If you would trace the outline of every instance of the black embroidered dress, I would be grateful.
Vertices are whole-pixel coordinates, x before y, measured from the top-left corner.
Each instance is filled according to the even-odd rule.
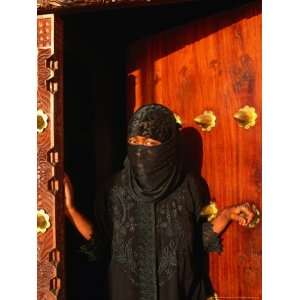
[[[218,237],[212,230],[211,223],[200,221],[199,212],[204,204],[203,193],[199,183],[192,175],[183,173],[177,147],[179,135],[173,115],[168,109],[160,105],[145,105],[135,113],[129,125],[128,137],[137,135],[154,138],[162,142],[159,146],[149,147],[134,145],[128,145],[128,157],[125,162],[125,168],[107,183],[101,198],[96,201],[96,216],[97,224],[94,236],[85,250],[101,261],[108,261],[107,265],[109,300],[203,300],[207,297],[204,286],[204,275],[201,269],[199,256],[205,251],[221,251]]]

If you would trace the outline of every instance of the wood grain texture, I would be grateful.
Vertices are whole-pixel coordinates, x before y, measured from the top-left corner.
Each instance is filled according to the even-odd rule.
[[[37,150],[38,180],[37,184],[38,190],[37,205],[38,209],[44,209],[50,217],[51,227],[43,234],[39,234],[37,239],[38,255],[37,268],[38,280],[37,299],[64,299],[63,291],[55,286],[55,280],[59,280],[63,279],[63,261],[60,254],[63,253],[63,218],[64,214],[62,198],[62,190],[58,185],[58,190],[51,190],[51,184],[55,179],[62,187],[62,176],[63,172],[62,157],[62,137],[61,133],[62,127],[62,89],[55,93],[49,92],[49,83],[54,82],[62,86],[62,78],[60,74],[62,71],[57,70],[53,67],[53,61],[62,61],[62,57],[57,54],[62,52],[58,42],[54,43],[54,32],[58,40],[62,39],[58,33],[61,31],[61,25],[58,20],[54,20],[54,15],[38,16],[37,27],[38,71],[37,109],[41,109],[48,115],[48,125],[46,129],[37,136]],[[51,159],[51,152],[59,153],[59,161]]]
[[[247,201],[254,203],[261,211],[261,5],[259,1],[246,6],[186,24],[140,40],[131,45],[128,50],[128,88],[129,114],[143,104],[152,102],[164,104],[180,115],[183,121],[183,132],[187,137],[186,156],[191,166],[195,165],[209,185],[211,197],[215,199],[219,208]],[[210,255],[210,272],[212,283],[220,299],[261,299],[261,223],[254,229],[245,229],[233,223],[223,235],[224,252],[220,255],[214,254]],[[233,118],[233,114],[245,105],[254,106],[258,114],[257,124],[254,128],[247,130],[240,128]],[[192,119],[205,110],[211,110],[217,115],[217,126],[210,132],[202,132]]]

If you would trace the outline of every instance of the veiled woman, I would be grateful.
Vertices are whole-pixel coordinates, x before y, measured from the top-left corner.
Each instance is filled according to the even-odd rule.
[[[65,177],[65,198],[67,215],[82,235],[89,241],[85,249],[93,258],[102,262],[102,267],[107,272],[108,284],[108,300],[203,300],[207,298],[204,283],[204,279],[207,275],[201,265],[201,253],[212,251],[222,251],[218,236],[232,220],[236,220],[239,224],[245,226],[251,222],[253,215],[247,204],[226,208],[211,222],[201,220],[200,212],[205,204],[204,194],[198,179],[183,170],[179,146],[180,133],[172,112],[162,105],[150,104],[142,107],[135,112],[129,123],[128,130],[128,153],[122,170],[105,183],[103,195],[95,200],[95,223],[89,220],[75,208],[70,178]]]

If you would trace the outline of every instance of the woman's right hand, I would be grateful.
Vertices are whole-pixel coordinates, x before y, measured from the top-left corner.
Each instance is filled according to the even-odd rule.
[[[74,196],[72,184],[70,178],[65,172],[64,177],[64,182],[65,208],[65,212],[70,221],[74,224],[77,229],[85,239],[90,240],[93,234],[93,226],[91,222],[82,214],[75,208],[74,201]]]
[[[74,194],[72,185],[71,181],[69,177],[65,172],[64,175],[64,192],[65,200],[64,198],[66,211],[68,213],[70,213],[70,211],[75,209],[74,200]]]

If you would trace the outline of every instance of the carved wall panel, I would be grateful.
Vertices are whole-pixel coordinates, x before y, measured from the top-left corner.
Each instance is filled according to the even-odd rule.
[[[37,263],[38,273],[38,300],[64,299],[64,294],[62,289],[63,275],[63,263],[62,256],[63,250],[64,218],[62,179],[63,172],[62,157],[63,150],[62,129],[62,61],[61,53],[62,27],[60,20],[54,19],[54,15],[40,15],[37,21],[38,75],[37,106],[37,125],[38,179],[37,228],[38,226],[37,235],[38,259]],[[59,230],[55,229],[59,226]]]

